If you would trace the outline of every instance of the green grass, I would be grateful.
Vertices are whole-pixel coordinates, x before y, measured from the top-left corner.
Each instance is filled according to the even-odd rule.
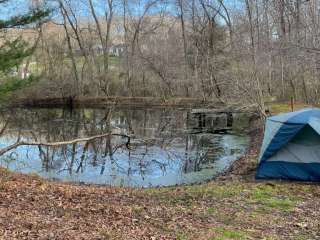
[[[186,234],[182,233],[178,233],[176,237],[177,240],[189,240],[188,236]]]
[[[277,187],[273,187],[265,184],[266,185],[260,185],[251,191],[250,201],[258,206],[258,210],[261,211],[271,211],[275,210],[286,211],[292,211],[299,201],[299,199],[293,196],[288,197],[288,193],[284,192],[285,196],[282,196],[281,193]]]
[[[109,56],[109,65],[115,67],[119,66],[121,62],[121,58],[119,57],[113,56]],[[79,57],[75,57],[75,58],[77,65],[82,66],[83,62],[84,64],[85,58],[82,56],[77,56]],[[101,55],[102,56],[98,56],[98,58],[99,62],[103,63],[103,56]],[[70,58],[66,57],[64,61],[69,62],[71,65],[71,61]]]
[[[303,235],[298,235],[300,236],[297,236],[293,239],[296,240],[309,240],[311,239],[307,236]]]
[[[272,116],[273,115],[281,113],[291,112],[291,106],[288,102],[287,104],[283,103],[274,103],[269,106],[269,107],[271,111]],[[311,107],[305,104],[294,104],[293,111],[299,110],[306,107]]]
[[[179,204],[190,205],[195,201],[202,199],[206,199],[206,198],[214,200],[215,199],[220,200],[233,197],[239,194],[244,190],[243,185],[239,184],[228,183],[228,184],[215,185],[209,184],[195,185],[191,186],[187,186],[176,188],[171,188],[173,187],[168,188],[158,189],[146,189],[145,192],[148,195],[157,199],[158,200],[162,200],[175,205]],[[174,194],[177,190],[180,193],[177,195],[173,198],[167,196]]]
[[[204,222],[211,221],[222,225],[210,229],[211,237],[206,239],[218,240],[221,239],[251,239],[245,229],[247,226],[243,222],[257,222],[258,225],[265,224],[270,221],[274,223],[281,220],[285,216],[296,209],[297,205],[304,201],[304,193],[312,193],[314,186],[298,185],[294,183],[266,182],[258,183],[254,181],[250,182],[244,181],[229,181],[225,182],[215,182],[206,184],[189,186],[164,188],[160,189],[146,189],[144,192],[148,198],[154,198],[154,201],[158,201],[173,209],[177,213],[199,219],[202,219]],[[176,235],[177,239],[194,239],[195,235],[191,232],[184,232],[184,234]],[[273,239],[267,237],[272,237],[265,233],[265,239]],[[238,229],[237,232],[228,228],[233,227]],[[253,231],[252,234],[259,234]],[[238,230],[243,228],[243,232]]]
[[[182,204],[185,206],[191,206],[193,202],[203,199],[222,200],[234,198],[241,198],[243,202],[250,204],[254,204],[266,210],[273,210],[290,211],[299,203],[300,199],[291,194],[289,189],[283,188],[282,184],[273,186],[268,183],[259,184],[251,186],[244,183],[232,182],[220,184],[208,184],[189,186],[174,188],[152,189],[146,189],[145,193],[149,196],[161,201],[165,201],[169,204],[174,205],[178,205]],[[212,214],[218,211],[214,208],[208,208],[206,213]],[[237,208],[237,203],[232,207]]]
[[[248,239],[248,237],[246,233],[239,231],[234,230],[230,230],[222,228],[221,229],[217,228],[218,229],[214,229],[215,235],[218,235],[211,238],[209,239],[212,240],[234,240],[232,239],[239,240],[244,240]]]
[[[120,64],[120,62],[121,58],[114,56],[110,56],[109,59],[109,64],[112,66],[119,66]]]
[[[28,77],[24,79],[22,79],[18,77],[13,76],[11,77],[5,77],[1,76],[0,78],[5,78],[5,80],[0,83],[0,100],[5,100],[9,97],[11,93],[17,90],[19,90],[29,86],[39,80],[39,78],[40,77],[31,75],[31,76]]]
[[[209,214],[213,214],[217,212],[217,210],[218,209],[214,208],[211,207],[207,209],[207,213]]]

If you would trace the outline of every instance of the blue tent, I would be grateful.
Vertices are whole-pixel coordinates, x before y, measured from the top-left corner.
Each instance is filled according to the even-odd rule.
[[[306,181],[320,181],[320,109],[313,108],[309,108],[294,112],[282,114],[267,118],[265,129],[264,138],[259,159],[259,163],[257,171],[256,178],[261,179],[290,179]]]

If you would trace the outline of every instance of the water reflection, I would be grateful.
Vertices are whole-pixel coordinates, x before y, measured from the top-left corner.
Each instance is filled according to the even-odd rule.
[[[30,146],[22,146],[1,158],[1,165],[13,170],[28,173],[36,173],[44,177],[66,181],[129,186],[147,186],[171,185],[204,181],[213,177],[228,166],[243,153],[248,141],[247,137],[236,134],[212,134],[203,132],[193,133],[189,120],[190,116],[186,110],[168,109],[151,109],[141,110],[108,108],[103,110],[99,109],[79,109],[71,111],[63,109],[16,109],[9,112],[3,112],[0,120],[3,125],[9,119],[7,127],[0,139],[1,148],[13,143],[18,139],[30,141],[56,142],[106,133],[115,133],[133,136],[130,142],[130,147],[126,146],[127,138],[118,136],[110,136],[84,143],[77,143],[58,147]],[[234,123],[238,128],[244,122]]]

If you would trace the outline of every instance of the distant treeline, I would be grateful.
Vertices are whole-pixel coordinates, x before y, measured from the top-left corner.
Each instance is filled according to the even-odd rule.
[[[176,97],[194,97],[206,100],[239,101],[257,103],[263,111],[265,101],[295,99],[300,101],[317,103],[319,98],[320,50],[319,28],[320,20],[319,10],[320,2],[316,0],[303,1],[299,0],[288,1],[284,0],[271,1],[265,0],[236,0],[232,1],[216,0],[140,0],[135,1],[119,0],[96,1],[92,0],[57,0],[53,1],[39,1],[39,4],[45,4],[53,9],[50,20],[43,24],[34,25],[32,38],[26,31],[20,31],[25,38],[34,39],[37,47],[36,53],[25,62],[23,72],[35,72],[41,75],[41,80],[23,91],[24,96],[42,97],[91,96],[129,96],[169,98]]]

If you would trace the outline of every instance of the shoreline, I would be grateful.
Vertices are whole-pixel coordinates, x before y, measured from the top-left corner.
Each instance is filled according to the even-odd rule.
[[[257,157],[259,156],[260,148],[263,138],[263,129],[260,122],[260,119],[256,119],[252,121],[252,125],[247,133],[250,139],[249,145],[244,155],[237,160],[233,162],[233,164],[228,167],[224,172],[217,176],[215,180],[220,181],[218,180],[226,181],[224,180],[240,179],[244,179],[249,178],[254,179],[254,175],[256,170],[257,164]]]
[[[58,107],[79,108],[83,107],[92,108],[103,108],[111,106],[116,106],[138,108],[158,107],[163,108],[163,107],[192,108],[202,108],[205,106],[214,106],[219,108],[227,106],[223,102],[211,101],[198,98],[174,98],[168,99],[152,97],[125,97],[111,96],[109,97],[77,97],[37,98],[32,99],[28,98],[24,98],[12,100],[9,106],[12,107],[34,107],[51,108]]]

